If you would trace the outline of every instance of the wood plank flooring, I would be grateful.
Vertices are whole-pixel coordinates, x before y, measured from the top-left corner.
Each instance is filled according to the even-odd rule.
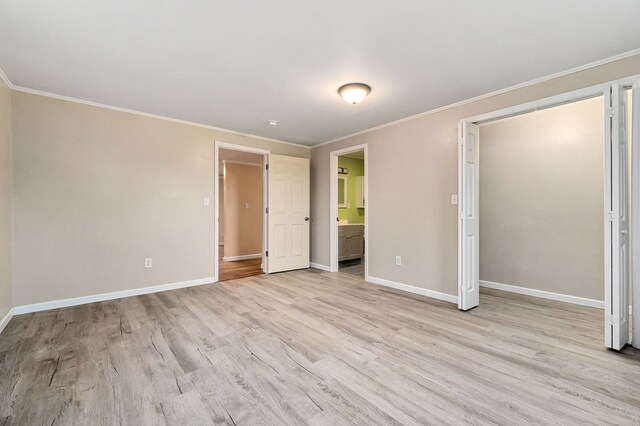
[[[364,258],[360,260],[342,262],[339,266],[339,272],[358,276],[364,279]]]
[[[261,266],[262,262],[262,258],[254,259],[249,259],[229,262],[223,260],[224,254],[224,246],[219,246],[218,256],[219,258],[219,281],[225,281],[259,275],[264,273]]]
[[[640,424],[640,354],[631,348],[617,354],[602,348],[602,312],[598,310],[489,290],[481,295],[482,306],[463,314],[454,305],[369,284],[354,275],[305,270],[250,278],[14,317],[0,337],[0,424],[33,425],[195,425],[218,424],[238,425],[445,424]]]

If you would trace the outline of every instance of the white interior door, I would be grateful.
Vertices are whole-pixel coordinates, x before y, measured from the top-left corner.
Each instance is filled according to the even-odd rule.
[[[632,156],[632,178],[631,182],[632,190],[632,208],[631,212],[632,232],[632,298],[633,296],[632,305],[633,310],[632,315],[632,330],[633,332],[632,343],[634,347],[640,349],[640,248],[637,243],[640,242],[640,80],[633,83],[632,96],[632,146],[631,150]]]
[[[310,203],[310,171],[308,159],[270,154],[268,176],[269,180],[268,223],[268,257],[269,273],[305,268],[309,268],[309,225]]]
[[[605,346],[619,351],[629,342],[629,294],[629,243],[627,147],[626,92],[620,85],[614,84],[605,99]]]
[[[463,121],[459,127],[459,171],[458,175],[459,189],[459,212],[458,277],[458,286],[459,290],[458,307],[462,310],[467,310],[479,305],[479,171],[479,129],[477,125]]]

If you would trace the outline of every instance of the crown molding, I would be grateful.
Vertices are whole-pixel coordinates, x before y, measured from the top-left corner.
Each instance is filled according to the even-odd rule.
[[[0,67],[0,77],[7,85],[11,90],[71,102],[77,103],[100,108],[161,120],[181,124],[213,130],[246,137],[308,149],[312,148],[306,145],[245,133],[232,130],[174,118],[114,106],[80,99],[24,87],[13,84]]]
[[[441,112],[488,98],[519,89],[531,86],[561,77],[593,68],[630,57],[640,54],[640,49],[635,49],[630,51],[563,71],[521,83],[491,92],[468,99],[430,110],[390,122],[334,139],[311,146],[312,149],[344,140],[398,124]]]
[[[2,80],[9,88],[13,90],[15,86],[1,68],[0,69],[0,80]]]
[[[264,137],[260,136],[207,125],[199,123],[123,108],[56,94],[14,85],[0,67],[0,77],[10,89],[21,92],[102,108],[161,120],[224,132],[241,136],[308,149],[312,149],[344,140],[357,136],[437,113],[478,101],[519,89],[527,87],[561,77],[600,66],[640,54],[640,48],[629,51],[600,60],[511,86],[461,101],[376,126],[311,146]]]
[[[128,109],[75,98],[51,93],[43,91],[13,85],[12,90],[20,92],[42,96],[60,100],[82,104],[105,109],[161,120],[181,124],[208,129],[251,138],[308,149],[312,149],[310,146],[274,139],[227,129],[179,119]]]

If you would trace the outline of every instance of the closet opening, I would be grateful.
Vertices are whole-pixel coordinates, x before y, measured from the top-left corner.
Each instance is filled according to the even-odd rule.
[[[612,349],[619,350],[627,344],[630,334],[629,298],[632,257],[630,234],[631,196],[632,123],[634,115],[630,85],[616,82],[461,121],[460,130],[459,163],[459,307],[463,311],[474,308],[489,298],[505,302],[503,311],[495,314],[502,320],[509,320],[509,309],[530,310],[530,319],[522,327],[544,334],[563,335],[569,325],[573,333],[589,334]],[[541,305],[554,314],[547,316],[538,315]]]

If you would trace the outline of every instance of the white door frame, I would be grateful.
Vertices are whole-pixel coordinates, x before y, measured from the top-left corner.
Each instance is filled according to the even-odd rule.
[[[631,88],[640,78],[640,74],[611,81],[542,99],[468,118],[460,121],[476,124],[482,124],[487,122],[528,113],[599,96],[603,96],[603,109],[605,96],[611,86],[617,83],[626,89]],[[633,228],[640,227],[640,203],[632,201],[630,213]],[[640,232],[633,234],[631,244],[633,252],[637,253],[637,249],[640,245]],[[458,235],[458,268],[459,274],[457,283],[460,287],[461,255],[460,235]],[[640,137],[632,138],[632,152],[638,153],[640,149]],[[633,282],[633,294],[640,294],[640,280],[636,279]],[[638,176],[638,160],[632,164],[631,176]],[[640,318],[633,317],[633,323],[640,328]],[[636,123],[637,121],[638,111],[633,110]],[[632,258],[631,269],[635,266],[634,258]],[[462,221],[459,210],[458,215],[458,221]],[[632,188],[639,184],[632,181]],[[636,313],[640,310],[636,307]],[[634,227],[634,218],[636,222]]]
[[[263,236],[262,263],[264,272],[268,274],[268,259],[265,254],[268,248],[268,216],[266,213],[266,207],[268,204],[268,175],[266,168],[270,151],[262,149],[228,143],[215,140],[214,168],[215,177],[214,182],[214,239],[215,245],[214,268],[214,282],[218,282],[219,278],[219,264],[218,260],[219,238],[219,186],[220,180],[219,171],[219,150],[224,149],[258,154],[263,156],[263,162],[262,166],[263,176],[263,203],[262,207],[263,215]]]
[[[632,125],[632,136],[629,142],[632,147],[631,154],[632,158],[631,163],[631,208],[630,212],[631,228],[631,258],[632,300],[632,343],[633,347],[640,349],[640,250],[638,245],[640,241],[640,77],[633,85],[633,94],[631,102],[633,116],[630,124]]]
[[[330,238],[330,272],[337,272],[339,268],[338,257],[338,221],[336,220],[338,209],[338,188],[337,184],[338,166],[338,157],[344,155],[360,151],[364,151],[364,168],[365,172],[364,177],[364,196],[365,222],[364,227],[365,249],[364,263],[365,275],[364,279],[368,281],[369,275],[369,219],[369,198],[368,193],[369,189],[368,144],[363,144],[329,152],[330,165],[330,190],[329,194],[330,200],[329,206],[330,210],[329,220]]]

